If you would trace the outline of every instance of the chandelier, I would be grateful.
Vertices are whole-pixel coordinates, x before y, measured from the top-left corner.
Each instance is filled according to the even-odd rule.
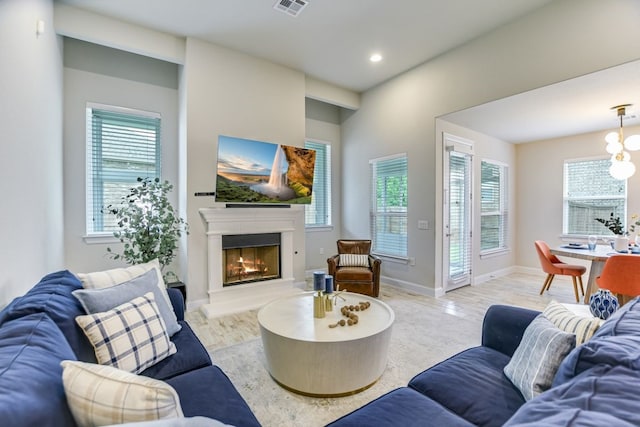
[[[610,174],[614,179],[624,180],[630,177],[635,173],[636,167],[631,161],[629,151],[635,151],[640,150],[640,135],[632,135],[625,139],[623,131],[623,118],[626,112],[626,108],[631,106],[631,104],[623,104],[610,108],[616,111],[620,121],[619,132],[611,132],[606,135],[605,140],[607,143],[606,150],[611,156],[611,165],[609,169]]]

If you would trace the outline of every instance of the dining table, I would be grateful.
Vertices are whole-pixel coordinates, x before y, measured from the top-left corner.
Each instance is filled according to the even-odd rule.
[[[551,253],[557,256],[563,256],[578,259],[587,260],[591,262],[590,266],[588,279],[584,297],[584,303],[588,305],[590,296],[598,289],[596,278],[600,275],[607,260],[610,256],[618,253],[609,245],[596,245],[595,250],[589,250],[587,244],[574,245],[564,244],[557,247],[549,249]]]

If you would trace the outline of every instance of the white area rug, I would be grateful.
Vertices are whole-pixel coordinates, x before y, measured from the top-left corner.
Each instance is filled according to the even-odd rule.
[[[427,313],[433,313],[433,308],[427,310],[424,299],[414,300],[410,298],[397,298],[387,301],[394,310],[396,318],[393,328],[386,370],[378,382],[368,389],[356,395],[338,398],[313,398],[299,395],[285,390],[276,384],[268,374],[260,338],[212,351],[213,363],[221,367],[247,402],[263,426],[322,426],[398,387],[405,386],[414,375],[458,352],[480,343],[482,312],[472,313],[441,314],[434,318],[429,318]]]

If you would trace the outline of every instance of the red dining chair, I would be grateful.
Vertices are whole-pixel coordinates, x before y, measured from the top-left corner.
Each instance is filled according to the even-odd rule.
[[[640,256],[634,255],[617,254],[609,257],[606,261],[600,276],[596,278],[596,282],[599,287],[610,291],[617,296],[621,305],[627,302],[634,297],[640,295]]]
[[[535,242],[535,246],[541,265],[542,269],[547,275],[547,276],[540,292],[541,296],[545,290],[549,290],[551,283],[556,275],[564,275],[573,277],[572,278],[575,296],[578,303],[580,302],[579,297],[577,284],[579,283],[582,295],[584,296],[584,291],[582,279],[582,275],[586,272],[586,267],[579,265],[566,264],[558,259],[555,255],[551,254],[549,246],[544,241],[538,240]]]

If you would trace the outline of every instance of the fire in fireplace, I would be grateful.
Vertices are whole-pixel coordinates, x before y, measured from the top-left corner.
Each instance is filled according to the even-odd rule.
[[[281,278],[280,269],[280,233],[264,233],[260,234],[222,235],[223,261],[223,287],[232,286],[250,282],[270,280]]]

